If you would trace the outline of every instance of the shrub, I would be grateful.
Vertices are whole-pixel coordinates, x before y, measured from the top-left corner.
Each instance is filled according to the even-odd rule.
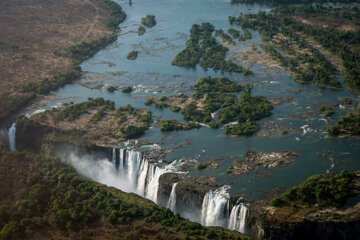
[[[123,87],[122,90],[123,93],[131,93],[133,89],[131,88],[133,87],[129,86],[127,87]]]

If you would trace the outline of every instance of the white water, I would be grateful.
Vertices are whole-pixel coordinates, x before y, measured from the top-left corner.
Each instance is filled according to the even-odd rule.
[[[235,230],[241,232],[241,233],[245,233],[246,231],[246,219],[248,210],[246,206],[242,203],[239,204],[233,207],[230,215],[228,228],[231,230]]]
[[[9,141],[9,146],[11,151],[15,151],[16,149],[16,123],[13,123],[10,128],[8,133]]]
[[[112,159],[113,164],[116,165],[116,150],[117,149],[113,148],[113,152]]]
[[[169,199],[167,204],[167,208],[169,208],[172,212],[176,213],[176,187],[178,183],[173,183],[172,188]]]
[[[227,227],[227,225],[229,214],[229,208],[228,210],[230,194],[226,191],[231,187],[227,186],[223,186],[213,191],[209,191],[204,197],[202,205],[201,224],[208,226],[218,226]]]
[[[79,157],[72,153],[70,153],[67,159],[80,173],[98,182],[115,187],[126,192],[132,192],[158,203],[158,198],[159,180],[161,175],[168,172],[181,173],[177,171],[178,166],[184,163],[180,161],[175,161],[163,168],[153,164],[143,157],[141,153],[137,151],[122,149],[118,150],[114,148],[112,152],[112,159],[94,159],[90,156],[83,156]],[[236,205],[231,211],[230,206],[230,196],[228,192],[229,186],[224,186],[215,190],[209,191],[204,197],[202,205],[201,218],[193,219],[206,226],[219,226],[236,230],[241,232],[245,232],[245,221],[247,210],[246,206]],[[176,189],[177,183],[173,183],[167,206],[171,211],[176,212]]]

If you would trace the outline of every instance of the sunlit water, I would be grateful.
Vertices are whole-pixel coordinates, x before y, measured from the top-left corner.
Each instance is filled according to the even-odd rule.
[[[357,103],[357,97],[345,89],[341,92],[318,88],[314,85],[302,85],[295,82],[288,72],[267,68],[254,63],[253,69],[255,76],[246,77],[241,74],[225,74],[238,83],[248,83],[254,86],[253,93],[271,97],[293,97],[294,101],[288,101],[275,107],[271,116],[258,122],[267,136],[235,137],[225,135],[223,127],[215,130],[207,127],[195,130],[161,133],[159,128],[153,127],[140,138],[149,140],[165,148],[171,148],[183,144],[182,148],[168,154],[167,158],[172,160],[181,158],[201,160],[221,159],[219,169],[191,170],[190,175],[211,175],[217,177],[220,182],[231,186],[231,193],[242,192],[248,199],[255,200],[265,197],[264,190],[270,190],[280,186],[287,187],[298,184],[313,174],[329,172],[336,173],[343,169],[360,169],[360,141],[356,138],[329,138],[324,130],[335,122],[340,116],[347,113],[347,109],[336,108],[336,114],[324,120],[319,110],[321,105],[340,103],[340,97],[352,97],[355,107]],[[166,119],[176,118],[183,121],[181,113],[173,113],[167,109],[161,110],[143,105],[146,96],[157,95],[168,95],[180,92],[192,92],[191,88],[199,77],[209,75],[214,77],[222,75],[221,72],[207,71],[200,68],[188,69],[171,65],[172,58],[185,46],[185,42],[192,24],[206,22],[214,24],[217,29],[221,28],[225,31],[231,27],[227,20],[229,15],[236,16],[242,13],[255,13],[259,10],[269,11],[271,7],[264,5],[248,5],[244,4],[232,5],[230,1],[214,0],[176,0],[171,1],[151,0],[137,0],[130,6],[125,2],[119,2],[129,16],[121,26],[118,40],[81,65],[85,73],[80,83],[68,85],[53,93],[57,97],[47,104],[45,109],[63,102],[76,102],[83,101],[90,97],[101,97],[115,101],[117,107],[130,103],[135,107],[145,107],[153,111],[154,118],[159,117]],[[231,176],[226,173],[226,169],[232,164],[231,155],[240,157],[249,149],[265,152],[287,150],[299,152],[300,155],[295,162],[276,169],[266,169],[259,167],[261,176],[256,176],[254,172],[245,175]],[[147,14],[155,14],[158,24],[151,29],[147,28],[144,36],[138,36],[137,31],[140,21]],[[105,89],[109,84],[116,87],[135,86],[135,91],[130,94],[124,94],[119,91],[108,93]],[[133,48],[140,52],[136,61],[127,61],[126,56]],[[258,32],[252,32],[253,41],[261,42]],[[281,129],[293,129],[286,135],[281,135]],[[307,116],[307,111],[316,111],[314,116]],[[301,90],[301,93],[289,93],[294,90]],[[238,47],[245,47],[245,43]]]

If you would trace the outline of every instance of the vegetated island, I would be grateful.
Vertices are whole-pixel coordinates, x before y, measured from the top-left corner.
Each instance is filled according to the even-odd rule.
[[[248,14],[235,17],[230,16],[228,21],[232,24],[236,24],[244,28],[250,28],[259,31],[264,43],[262,48],[275,59],[280,62],[283,67],[289,69],[297,82],[304,83],[314,83],[319,86],[335,89],[341,89],[341,85],[337,78],[339,70],[343,71],[343,79],[348,88],[355,93],[360,93],[359,44],[359,29],[355,26],[359,21],[359,12],[358,8],[348,9],[345,8],[341,9],[307,6],[281,6],[270,13],[266,13],[261,11],[257,14]],[[338,59],[341,59],[342,65],[338,63]],[[329,26],[329,22],[334,23]]]
[[[78,78],[81,74],[80,63],[116,39],[116,30],[118,26],[127,16],[121,7],[111,0],[95,0],[87,1],[73,0],[42,2],[44,1],[13,1],[5,0],[0,2],[0,15],[7,19],[1,22],[7,33],[0,36],[0,56],[2,60],[0,64],[0,101],[2,106],[0,110],[0,121],[5,120],[11,114],[15,113],[37,96],[41,96]]]
[[[141,18],[141,23],[146,26],[151,28],[152,27],[153,27],[157,24],[156,19],[154,15],[146,15],[146,17]]]
[[[51,136],[48,137],[48,142],[65,142],[67,141],[82,144],[94,144],[100,146],[110,146],[121,142],[127,139],[136,137],[141,135],[147,130],[152,119],[152,113],[148,110],[141,108],[134,109],[130,104],[115,109],[113,101],[105,100],[102,98],[89,98],[88,101],[74,104],[66,104],[61,108],[56,108],[40,113],[34,115],[29,118],[23,116],[19,116],[16,123],[18,127],[26,131],[26,128],[33,128],[39,126],[45,129],[49,129],[45,132],[50,132]]]
[[[134,194],[128,194],[114,188],[97,183],[81,176],[71,166],[52,156],[49,148],[44,145],[42,154],[31,154],[24,152],[10,152],[4,146],[0,145],[0,180],[1,184],[0,193],[0,239],[84,239],[200,239],[251,239],[245,235],[238,232],[216,228],[204,227],[197,223],[191,222],[170,211]]]
[[[129,60],[136,60],[136,59],[138,55],[138,51],[137,50],[133,50],[129,52],[126,58]]]
[[[152,105],[159,108],[170,107],[171,110],[176,112],[179,111],[184,115],[185,119],[189,121],[207,124],[214,128],[218,128],[221,125],[225,125],[225,132],[234,135],[251,135],[259,129],[255,121],[261,119],[270,115],[273,107],[264,96],[253,96],[249,85],[242,86],[233,82],[226,77],[212,78],[209,76],[200,78],[195,85],[195,94],[190,96],[183,94],[168,97],[164,96],[159,98],[154,97],[149,99],[144,103],[147,105]],[[164,121],[163,124],[171,125],[171,127],[166,127],[167,130],[179,130],[178,125],[178,121]],[[239,97],[237,94],[243,90],[243,94]],[[189,126],[197,127],[197,125],[191,125]]]
[[[245,75],[249,75],[253,74],[251,70],[245,68],[235,63],[230,60],[225,60],[228,49],[219,43],[217,42],[216,38],[212,36],[215,29],[213,25],[209,23],[204,23],[200,24],[195,24],[191,27],[190,34],[190,38],[186,42],[186,48],[177,54],[172,62],[173,65],[187,67],[195,67],[198,63],[203,69],[211,68],[215,70],[219,70],[229,72],[233,72],[244,73]],[[227,42],[229,42],[231,37],[225,34],[222,30],[216,31],[216,35],[221,36],[221,38]]]

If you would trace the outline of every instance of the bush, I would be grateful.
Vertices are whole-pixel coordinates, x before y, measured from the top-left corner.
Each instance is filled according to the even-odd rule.
[[[145,34],[146,30],[143,26],[139,26],[138,31],[138,35],[140,36],[144,34]]]
[[[272,206],[277,207],[281,206],[284,202],[283,200],[277,197],[276,197],[272,199],[269,204]]]
[[[146,15],[146,17],[142,18],[141,21],[142,24],[148,27],[154,27],[157,23],[154,15]]]
[[[116,89],[116,88],[112,86],[108,86],[110,87],[107,87],[107,91],[111,93],[115,91]]]
[[[208,163],[204,162],[200,162],[196,164],[196,168],[197,170],[201,170],[207,168],[208,167]]]
[[[172,106],[171,105],[170,110],[174,112],[178,112],[182,109],[180,107],[176,106]]]
[[[136,60],[136,59],[138,55],[138,51],[137,50],[133,50],[129,52],[126,58],[129,60]]]
[[[133,90],[131,86],[126,86],[128,87],[123,87],[122,90],[123,93],[131,93]]]

